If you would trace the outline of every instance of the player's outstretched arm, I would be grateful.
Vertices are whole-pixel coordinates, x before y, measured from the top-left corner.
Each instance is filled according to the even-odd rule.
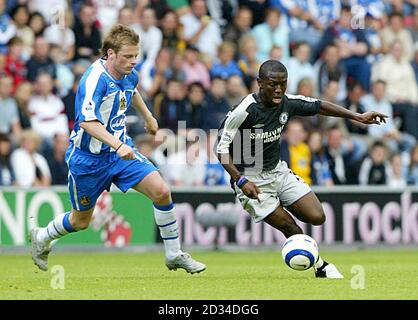
[[[154,118],[152,114],[148,109],[146,105],[138,91],[136,90],[134,96],[133,94],[133,98],[132,102],[134,106],[141,114],[143,116],[146,123],[144,129],[149,133],[153,135],[155,135],[159,129],[157,120]]]
[[[319,113],[320,115],[329,116],[340,117],[350,119],[365,124],[375,124],[386,123],[386,119],[388,116],[382,113],[371,111],[363,113],[362,114],[353,112],[343,107],[333,103],[326,101],[321,100],[321,107]]]

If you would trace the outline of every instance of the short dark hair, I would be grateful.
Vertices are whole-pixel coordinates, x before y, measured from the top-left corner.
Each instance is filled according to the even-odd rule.
[[[391,13],[390,12],[389,19],[390,20],[392,20],[393,18],[397,18],[396,17],[401,19],[402,21],[403,17],[403,14],[401,12],[395,11]]]
[[[276,13],[280,16],[281,16],[281,12],[278,8],[274,7],[268,7],[265,11],[265,16],[267,17],[268,14],[272,13]]]
[[[387,84],[387,82],[381,79],[378,79],[374,81],[373,82],[372,84],[373,86],[379,84],[383,84],[385,87]]]
[[[214,75],[216,76],[211,76],[211,82],[215,81],[216,80],[220,80],[224,82],[228,81],[227,80],[227,79],[222,77],[219,75]]]
[[[279,72],[286,73],[286,77],[287,75],[287,70],[286,68],[280,61],[276,60],[268,60],[264,62],[263,62],[259,70],[259,78],[266,78],[269,72]]]
[[[373,143],[370,148],[370,151],[374,149],[379,147],[383,148],[387,150],[387,145],[382,141],[377,141],[373,142]]]
[[[3,133],[0,133],[0,142],[11,142],[10,137],[7,135]]]
[[[364,89],[363,85],[359,82],[355,80],[351,81],[348,81],[346,87],[347,87],[347,91],[351,92],[351,90],[352,92],[355,88],[360,87],[363,91]],[[336,80],[339,81],[339,79]]]
[[[15,18],[15,16],[18,12],[20,9],[24,9],[26,12],[28,16],[29,19],[30,13],[30,12],[27,5],[19,4],[21,5],[17,5],[11,9],[10,14],[11,17],[14,18]]]
[[[350,5],[346,4],[343,4],[341,7],[341,12],[344,11],[349,11],[351,14],[351,9],[352,9]]]
[[[191,83],[186,87],[188,87],[188,91],[190,92],[192,88],[192,87],[196,87],[200,88],[204,93],[205,91],[205,89],[203,85],[200,81],[195,81]]]
[[[23,38],[17,37],[19,36],[15,36],[13,37],[8,41],[7,46],[18,45],[23,45],[24,43],[22,39]]]

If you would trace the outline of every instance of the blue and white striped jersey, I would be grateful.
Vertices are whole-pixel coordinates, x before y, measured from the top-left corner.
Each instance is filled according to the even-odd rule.
[[[126,132],[126,115],[130,107],[133,94],[135,94],[137,85],[139,80],[137,71],[133,70],[130,74],[125,76],[120,80],[115,79],[104,67],[105,60],[99,59],[94,62],[87,70],[81,78],[76,95],[75,104],[75,111],[76,115],[74,129],[69,140],[79,149],[94,154],[99,154],[114,151],[114,149],[103,143],[86,132],[80,127],[80,122],[87,121],[98,120],[104,125],[107,131],[123,142],[130,140]]]

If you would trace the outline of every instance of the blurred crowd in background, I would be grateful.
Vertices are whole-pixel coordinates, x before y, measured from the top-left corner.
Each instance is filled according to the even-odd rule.
[[[0,186],[33,186],[66,185],[68,171],[64,156],[74,121],[74,103],[79,79],[91,63],[98,58],[103,36],[116,23],[130,25],[141,37],[141,54],[136,68],[140,76],[140,92],[162,128],[156,140],[145,133],[143,121],[132,108],[127,118],[128,134],[134,138],[138,149],[159,167],[166,180],[174,186],[204,186],[229,184],[229,178],[212,152],[217,129],[228,112],[249,93],[259,91],[256,80],[259,66],[267,59],[279,59],[288,69],[288,94],[311,96],[334,102],[358,112],[373,110],[389,115],[385,125],[367,127],[344,119],[319,117],[297,118],[291,121],[282,135],[281,154],[292,170],[311,185],[336,185],[353,184],[401,187],[418,184],[418,0],[142,0],[0,0]],[[185,121],[185,125],[179,127],[178,121]]]

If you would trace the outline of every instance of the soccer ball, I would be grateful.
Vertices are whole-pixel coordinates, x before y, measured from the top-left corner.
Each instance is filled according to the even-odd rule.
[[[297,234],[288,238],[283,245],[282,250],[282,256],[286,264],[291,268],[298,271],[302,271],[307,270],[313,266],[316,262],[319,256],[318,246],[315,240],[309,236],[304,234]]]

